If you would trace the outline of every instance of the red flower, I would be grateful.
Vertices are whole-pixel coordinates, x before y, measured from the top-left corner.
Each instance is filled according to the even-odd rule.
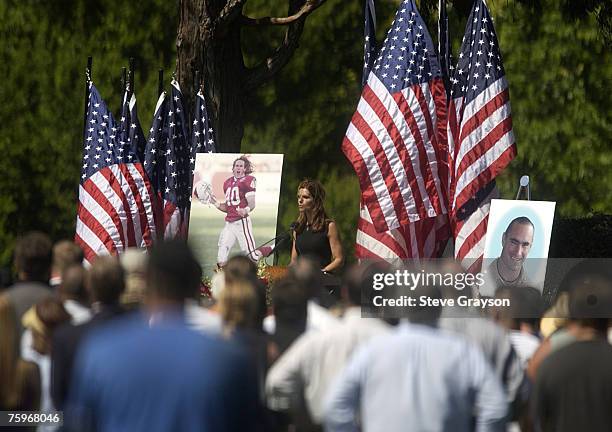
[[[200,291],[201,295],[203,295],[207,297],[211,297],[211,290],[209,285],[203,282],[201,282],[200,285]]]

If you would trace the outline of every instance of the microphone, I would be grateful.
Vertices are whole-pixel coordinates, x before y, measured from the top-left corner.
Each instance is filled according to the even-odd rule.
[[[295,221],[290,224],[290,228],[291,232],[296,234],[296,238],[295,245],[296,251],[298,254],[299,255],[301,254],[297,241],[297,234],[295,230],[296,230],[297,226],[297,221]]]
[[[261,245],[257,249],[262,255],[265,258],[269,257],[281,244],[291,238],[291,233],[295,231],[297,225],[296,221],[290,224],[289,229],[283,232],[278,236],[267,241]],[[267,246],[270,242],[275,242],[274,246]]]

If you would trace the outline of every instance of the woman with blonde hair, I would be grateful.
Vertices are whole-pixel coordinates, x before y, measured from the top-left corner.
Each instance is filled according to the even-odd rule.
[[[319,263],[322,272],[333,272],[340,269],[344,261],[343,251],[335,221],[327,216],[324,206],[324,202],[326,194],[322,185],[318,180],[305,179],[298,185],[297,198],[299,214],[294,233],[291,260],[292,265],[297,261],[298,256],[307,256]]]
[[[253,282],[246,278],[232,276],[225,274],[225,285],[219,296],[219,309],[223,321],[225,334],[230,335],[238,329],[247,330],[258,330],[258,325],[257,321],[261,314],[261,307],[256,290],[257,288]]]
[[[6,295],[0,295],[0,411],[38,411],[40,402],[40,376],[37,366],[20,358],[19,354],[18,329],[15,311]],[[17,430],[29,430],[21,427]]]

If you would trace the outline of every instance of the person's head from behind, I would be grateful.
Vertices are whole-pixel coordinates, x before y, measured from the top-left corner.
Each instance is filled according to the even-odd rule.
[[[496,290],[495,298],[503,300],[506,299],[510,302],[510,306],[497,306],[492,308],[489,312],[493,319],[503,326],[511,330],[518,330],[527,333],[535,334],[538,333],[540,319],[543,312],[543,303],[540,292],[536,288],[528,287],[504,286]]]
[[[3,289],[7,288],[12,285],[12,276],[10,268],[8,266],[6,267],[0,267],[0,293]]]
[[[72,241],[67,240],[63,240],[53,244],[52,255],[52,272],[54,276],[62,276],[66,269],[75,265],[82,265],[84,254],[82,249]]]
[[[468,278],[466,271],[456,259],[441,259],[435,261],[432,265],[428,266],[428,272],[430,272],[434,275],[440,275],[441,279],[438,281],[440,290],[443,297],[447,299],[453,299],[456,301],[461,296],[471,296],[474,288],[474,284],[465,282]],[[445,284],[443,280],[448,276],[446,275],[452,275],[455,282],[455,284]]]
[[[288,276],[294,279],[302,288],[308,298],[317,298],[322,294],[323,288],[323,280],[321,271],[316,261],[307,257],[299,257],[294,265],[289,268]]]
[[[378,292],[374,288],[380,278],[384,277],[385,274],[390,271],[390,266],[384,261],[374,261],[367,263],[357,264],[350,268],[343,279],[341,287],[341,293],[343,300],[351,306],[357,306],[361,305],[363,300],[364,305],[371,305],[374,297]]]
[[[48,283],[50,275],[50,271],[52,256],[52,242],[46,234],[39,232],[31,232],[18,239],[15,247],[14,258],[14,263],[19,280],[28,281],[36,281],[44,283]]]
[[[605,335],[612,319],[612,271],[609,267],[608,260],[602,259],[593,259],[583,261],[570,270],[562,283],[563,290],[568,292],[569,321],[574,325],[595,330],[599,334]]]
[[[49,354],[52,348],[51,346],[53,331],[61,325],[69,322],[71,317],[64,307],[60,299],[54,297],[50,297],[43,300],[34,306],[24,314],[22,321],[23,325],[32,332],[32,348],[39,353],[45,355]]]
[[[265,286],[258,277],[257,273],[258,269],[255,263],[244,255],[235,255],[229,259],[227,265],[223,268],[224,280],[223,286],[224,284],[229,283],[234,279],[247,279],[253,284],[257,298],[258,306],[258,315],[256,321],[256,327],[261,328],[267,311],[266,288]],[[220,297],[220,293],[216,293],[216,297]]]
[[[86,286],[89,293],[92,304],[97,303],[104,305],[114,305],[118,304],[120,296],[124,290],[125,285],[124,280],[124,273],[117,257],[109,256],[99,256],[93,263],[86,276]]]
[[[129,309],[140,307],[144,301],[145,294],[147,262],[148,256],[142,250],[134,248],[129,248],[121,255],[120,260],[121,265],[124,271],[125,289],[120,299],[121,304],[125,307]]]
[[[86,272],[82,265],[78,264],[73,264],[63,269],[62,276],[61,275],[62,281],[58,290],[59,295],[62,300],[74,300],[86,305],[89,300],[85,282]]]
[[[310,223],[314,231],[319,231],[324,228],[324,224],[328,218],[324,206],[324,202],[326,195],[325,189],[319,181],[310,179],[305,179],[299,183],[297,190],[297,201],[299,213],[296,230],[301,233],[306,227],[306,223]]]
[[[224,289],[221,293],[219,301],[219,310],[226,330],[231,333],[234,329],[240,329],[259,330],[261,327],[260,319],[261,315],[261,303],[257,288],[252,279],[237,277],[226,278],[226,284]]]
[[[435,327],[442,312],[442,305],[432,305],[436,302],[431,302],[428,304],[424,305],[419,301],[423,296],[432,300],[442,300],[441,290],[436,286],[430,285],[420,285],[415,290],[410,292],[409,296],[415,299],[414,306],[407,308],[406,312],[408,321],[414,324],[420,324]]]
[[[533,244],[534,234],[534,226],[530,219],[526,217],[517,217],[511,221],[506,230],[502,236],[502,251],[500,256],[500,260],[504,266],[512,270],[518,270],[522,267],[523,263],[527,257]]]
[[[270,354],[272,362],[285,351],[302,334],[306,331],[307,323],[307,308],[308,298],[305,291],[299,282],[291,277],[285,277],[274,282],[271,290],[272,304],[275,321],[275,326],[274,333],[270,347]]]
[[[146,287],[146,302],[150,308],[155,309],[169,307],[182,307],[187,299],[196,298],[200,288],[202,269],[186,242],[178,239],[157,244],[150,252],[147,266]]]
[[[257,268],[254,262],[247,257],[243,255],[235,255],[229,259],[226,265],[223,269],[226,275],[235,277],[250,278],[257,278]]]
[[[316,293],[322,282],[320,268],[315,260],[308,256],[302,257],[301,255],[297,260],[295,264],[289,267],[288,275],[296,279],[298,283],[299,283],[306,287],[309,294]]]
[[[255,280],[257,279],[257,268],[254,262],[245,256],[243,255],[233,255],[228,261],[226,265],[212,276],[210,286],[211,295],[210,302],[212,302],[211,308],[218,309],[218,302],[225,287],[227,279],[236,278],[245,278]]]
[[[294,277],[286,277],[274,283],[271,293],[275,319],[277,326],[281,325],[286,325],[305,328],[307,315],[307,306],[308,296],[302,285]]]

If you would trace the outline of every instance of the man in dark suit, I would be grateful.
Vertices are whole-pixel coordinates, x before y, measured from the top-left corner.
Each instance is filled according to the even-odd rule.
[[[34,305],[53,294],[48,284],[52,257],[52,242],[46,234],[39,232],[29,232],[17,241],[14,254],[14,263],[17,273],[17,282],[5,291],[15,309],[17,320],[20,323],[24,313]],[[24,328],[20,325],[21,333]]]
[[[54,334],[53,339],[51,392],[54,405],[58,410],[62,410],[68,394],[74,361],[79,348],[91,331],[105,324],[122,313],[119,303],[119,298],[124,289],[124,273],[118,259],[114,257],[99,257],[94,263],[86,276],[86,287],[92,302],[93,315],[90,321],[79,325],[68,324],[59,328]]]

